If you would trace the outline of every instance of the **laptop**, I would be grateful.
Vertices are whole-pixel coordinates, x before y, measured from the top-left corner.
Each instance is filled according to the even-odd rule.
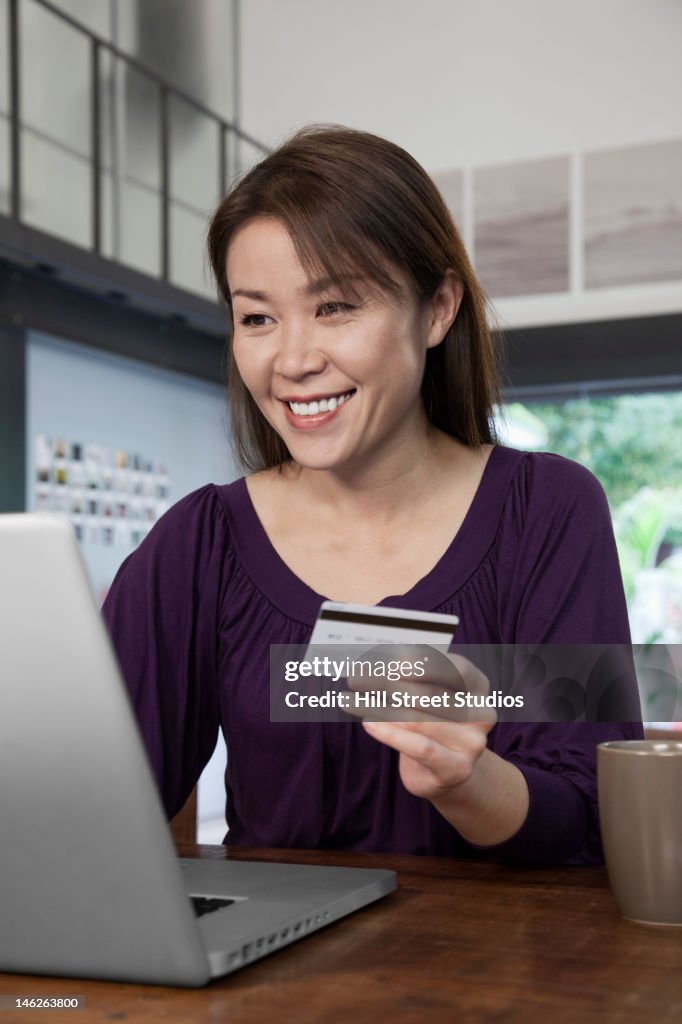
[[[0,971],[198,987],[310,934],[395,890],[394,871],[178,858],[108,633],[94,601],[76,538],[67,519],[41,513],[0,515]]]

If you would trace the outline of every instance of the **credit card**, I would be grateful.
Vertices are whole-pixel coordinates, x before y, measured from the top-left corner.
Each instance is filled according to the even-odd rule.
[[[365,648],[385,644],[427,644],[448,647],[452,642],[459,620],[458,616],[398,608],[326,601],[321,606],[309,643],[307,658],[311,653],[311,648],[324,644],[326,654],[334,656],[327,646],[341,647],[352,645]]]

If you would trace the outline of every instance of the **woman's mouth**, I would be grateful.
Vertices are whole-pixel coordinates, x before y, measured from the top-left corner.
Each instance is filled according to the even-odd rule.
[[[356,389],[349,389],[348,391],[308,400],[285,400],[287,420],[294,426],[300,429],[311,429],[324,425],[337,415],[342,408],[356,393]]]
[[[288,401],[289,407],[295,415],[302,416],[315,416],[320,413],[333,412],[355,394],[355,388],[346,392],[321,399],[304,402]]]

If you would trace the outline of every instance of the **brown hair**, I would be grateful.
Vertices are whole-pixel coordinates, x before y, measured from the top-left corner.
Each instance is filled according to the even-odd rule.
[[[417,161],[397,145],[371,134],[339,126],[318,125],[301,130],[244,175],[217,208],[208,230],[208,254],[220,292],[231,311],[231,299],[226,274],[226,255],[233,235],[255,217],[276,217],[286,228],[308,274],[322,274],[333,282],[357,273],[393,294],[401,290],[390,274],[391,265],[400,268],[413,283],[420,302],[431,298],[437,290],[448,268],[453,268],[465,286],[458,315],[441,344],[428,350],[421,392],[427,417],[436,427],[471,447],[496,441],[492,411],[500,396],[495,347],[487,322],[488,305],[451,216],[437,188]],[[270,468],[291,460],[287,447],[263,416],[241,379],[230,349],[228,390],[236,452],[246,469]]]

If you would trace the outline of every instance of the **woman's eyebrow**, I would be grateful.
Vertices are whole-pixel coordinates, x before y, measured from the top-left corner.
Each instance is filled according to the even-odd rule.
[[[362,280],[361,276],[357,274],[348,274],[336,279],[327,276],[310,281],[303,290],[307,295],[317,295],[334,287],[342,287]]]
[[[258,290],[243,289],[239,288],[231,292],[232,299],[236,296],[241,296],[259,301],[267,301],[268,297],[266,293]]]
[[[327,276],[310,281],[298,291],[306,295],[318,295],[328,290],[333,287],[351,284],[362,280],[361,275],[345,275],[339,279],[335,280]],[[267,293],[261,290],[241,288],[236,288],[231,293],[232,298],[239,296],[258,301],[268,301],[269,297]]]

